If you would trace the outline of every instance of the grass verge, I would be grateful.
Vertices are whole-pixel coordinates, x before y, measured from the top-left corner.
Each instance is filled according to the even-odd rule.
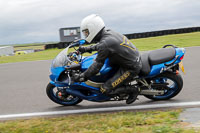
[[[24,46],[14,47],[15,52],[16,51],[25,50],[33,49],[34,50],[40,49],[38,50],[44,50],[44,45],[41,45],[37,46]]]
[[[53,118],[37,118],[29,120],[20,120],[0,122],[0,133],[170,133],[193,133],[199,131],[200,133],[200,130],[189,129],[185,129],[180,125],[180,121],[178,119],[179,114],[182,110],[166,110],[164,111],[154,111],[132,112],[123,112],[113,113],[91,114],[75,115]]]
[[[179,34],[163,36],[147,38],[137,39],[131,40],[136,46],[139,50],[144,51],[148,50],[152,50],[156,49],[161,48],[165,45],[168,44],[173,44],[179,47],[187,47],[196,46],[200,46],[200,32],[195,32],[193,33]]]
[[[179,47],[187,47],[196,46],[200,46],[200,32],[193,32],[195,33],[180,34],[163,36],[147,38],[137,39],[131,40],[136,46],[140,51],[152,50],[160,48],[166,44],[173,44]],[[32,53],[23,55],[9,56],[0,57],[0,64],[5,63],[20,62],[27,61],[46,60],[52,59],[62,50],[60,49],[53,49],[51,50],[47,50],[40,52]]]
[[[39,52],[32,53],[21,55],[10,56],[6,56],[0,57],[0,64],[7,63],[21,62],[28,61],[44,60],[49,60],[54,58],[62,49],[49,49],[51,50],[47,50]]]

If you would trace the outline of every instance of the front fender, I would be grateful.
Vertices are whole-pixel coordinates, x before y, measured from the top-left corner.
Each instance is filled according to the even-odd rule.
[[[69,85],[67,84],[66,84],[59,82],[50,81],[50,85],[51,84],[57,87],[65,87]]]

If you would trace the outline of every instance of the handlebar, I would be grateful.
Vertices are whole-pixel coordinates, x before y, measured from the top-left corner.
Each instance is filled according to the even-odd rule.
[[[82,45],[86,43],[86,41],[82,39],[83,40],[76,40],[72,42],[69,46],[71,47],[78,46]]]
[[[68,54],[68,49],[72,47],[78,46],[82,45],[86,43],[86,41],[82,39],[83,40],[76,40],[71,43],[67,48],[67,52]],[[77,52],[72,52],[72,55],[76,54],[75,55],[79,57],[77,58],[81,58],[80,61],[81,59],[82,61],[82,57],[80,52],[75,49],[76,51]],[[74,61],[72,61],[67,57],[70,62],[72,63]],[[80,57],[80,56],[81,56],[81,57]]]

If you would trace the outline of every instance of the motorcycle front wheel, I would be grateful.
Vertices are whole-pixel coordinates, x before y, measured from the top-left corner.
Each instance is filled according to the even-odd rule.
[[[168,73],[164,73],[160,75],[151,80],[152,83],[164,84],[168,84],[165,86],[167,87],[159,88],[159,90],[164,90],[164,94],[162,95],[152,95],[154,96],[150,95],[143,95],[147,98],[153,100],[166,100],[170,99],[174,97],[178,94],[179,94],[183,87],[183,80],[180,74]]]
[[[58,104],[66,106],[70,106],[75,105],[81,102],[83,100],[79,98],[71,95],[65,92],[64,95],[64,96],[59,94],[60,92],[58,88],[50,83],[49,83],[46,88],[46,93],[49,98],[54,102]]]

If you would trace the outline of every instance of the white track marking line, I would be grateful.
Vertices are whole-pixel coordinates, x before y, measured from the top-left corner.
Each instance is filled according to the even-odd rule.
[[[164,108],[169,107],[177,107],[192,106],[196,106],[200,105],[200,101],[193,101],[195,102],[191,102],[173,103],[155,104],[144,105],[130,106],[117,107],[99,108],[85,109],[73,110],[61,111],[43,112],[28,113],[16,114],[0,115],[0,119],[6,119],[17,118],[28,117],[43,116],[60,115],[78,114],[83,113],[92,113],[103,112],[116,111],[131,110],[148,109]]]

